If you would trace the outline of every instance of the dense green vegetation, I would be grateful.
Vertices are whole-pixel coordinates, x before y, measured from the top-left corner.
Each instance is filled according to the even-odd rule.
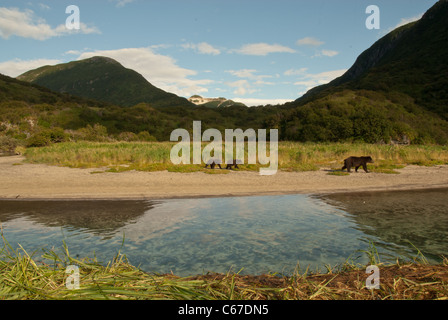
[[[416,104],[413,99],[406,95],[398,92],[391,92],[387,93],[363,90],[344,90],[313,101],[301,106],[282,111],[280,115],[272,116],[266,121],[266,126],[280,129],[280,135],[283,140],[320,142],[325,141],[363,141],[369,143],[388,143],[392,140],[402,143],[408,141],[415,144],[435,143],[440,144],[446,144],[448,140],[448,122],[435,115]]]
[[[412,99],[405,95],[394,92],[387,95],[371,91],[345,91],[310,102],[303,106],[292,108],[278,106],[242,107],[236,106],[223,108],[189,107],[176,106],[155,108],[148,104],[141,103],[127,108],[104,104],[60,94],[56,94],[7,77],[0,77],[0,88],[6,88],[0,98],[0,135],[16,140],[20,144],[28,146],[43,146],[54,142],[87,140],[88,141],[168,141],[173,129],[184,128],[191,132],[194,119],[202,121],[202,131],[213,127],[223,132],[227,128],[255,128],[278,128],[280,140],[320,142],[345,142],[358,141],[370,143],[384,142],[389,143],[391,139],[400,140],[407,137],[412,144],[446,144],[448,140],[448,122],[416,105]]]
[[[194,120],[202,121],[202,131],[212,127],[222,131],[226,129],[279,129],[279,140],[306,142],[344,142],[434,144],[446,145],[448,141],[448,59],[448,26],[445,19],[448,14],[448,1],[439,1],[418,21],[404,26],[388,34],[363,53],[347,73],[329,84],[313,89],[301,99],[279,106],[262,106],[249,108],[239,105],[222,108],[209,108],[205,106],[196,106],[184,99],[155,88],[136,72],[126,69],[112,59],[99,57],[52,67],[44,67],[27,73],[19,78],[53,88],[58,92],[0,75],[0,152],[11,149],[11,145],[44,146],[55,142],[70,141],[168,141],[173,129],[184,128],[191,131]],[[85,97],[81,98],[61,93],[67,91]],[[85,98],[94,98],[103,101],[89,100]]]
[[[221,130],[228,128],[262,128],[262,119],[272,113],[273,107],[262,107],[250,108],[239,106],[215,109],[196,106],[189,107],[179,106],[154,107],[146,103],[142,103],[126,108],[52,92],[41,87],[0,75],[0,135],[21,141],[25,144],[31,146],[42,146],[52,142],[85,140],[108,141],[112,140],[133,141],[168,141],[171,133],[174,129],[181,128],[192,130],[193,120],[201,120],[203,129],[214,128]],[[61,136],[61,128],[65,134]]]

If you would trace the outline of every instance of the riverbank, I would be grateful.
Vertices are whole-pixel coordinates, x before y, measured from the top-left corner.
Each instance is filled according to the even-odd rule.
[[[436,188],[448,187],[448,165],[423,166],[411,165],[395,170],[400,174],[366,173],[361,170],[357,173],[353,172],[349,175],[330,175],[332,169],[323,167],[316,171],[293,172],[280,171],[272,176],[262,176],[256,171],[232,171],[227,174],[209,174],[202,172],[185,172],[181,173],[164,171],[149,172],[132,170],[116,173],[96,168],[85,169],[25,163],[23,155],[22,156],[0,157],[0,199],[147,199],[237,196],[291,194],[295,193],[322,194],[340,192],[398,190]]]

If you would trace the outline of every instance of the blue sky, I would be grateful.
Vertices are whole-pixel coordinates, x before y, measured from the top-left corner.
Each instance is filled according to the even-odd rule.
[[[330,81],[350,68],[358,55],[371,46],[377,40],[399,25],[416,20],[437,1],[433,0],[275,0],[92,0],[76,1],[54,0],[40,1],[2,0],[0,4],[0,73],[15,77],[28,70],[44,65],[60,63],[102,55],[114,58],[128,68],[136,70],[155,86],[185,97],[198,94],[204,97],[224,97],[244,102],[249,105],[274,104],[297,99],[310,88]],[[70,5],[78,5],[80,12],[81,30],[69,30],[64,26],[67,18],[66,7]],[[380,30],[367,30],[365,23],[367,18],[366,9],[369,5],[376,5],[380,10]]]

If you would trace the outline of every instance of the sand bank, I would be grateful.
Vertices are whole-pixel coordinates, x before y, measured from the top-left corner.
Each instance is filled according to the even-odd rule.
[[[228,174],[208,174],[201,172],[192,173],[146,172],[130,171],[118,173],[93,173],[99,169],[77,169],[36,164],[23,163],[24,158],[20,155],[12,157],[0,157],[0,199],[156,199],[186,197],[201,197],[267,195],[298,193],[322,194],[340,192],[418,189],[448,187],[448,166],[436,166],[430,167],[410,166],[397,170],[401,174],[364,173],[366,172],[353,173],[349,176],[338,176],[328,175],[329,169],[322,168],[319,172],[279,172],[272,176],[262,176],[257,172],[233,171]]]

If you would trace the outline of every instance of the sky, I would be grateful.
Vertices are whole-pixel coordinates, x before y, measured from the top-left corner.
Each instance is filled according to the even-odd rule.
[[[115,59],[124,66],[140,73],[153,85],[186,98],[196,94],[205,97],[222,97],[245,103],[250,106],[282,103],[297,99],[313,87],[326,83],[341,75],[351,67],[359,55],[376,41],[398,26],[418,20],[437,0],[206,0],[37,0],[0,0],[0,73],[15,77],[29,70],[45,65],[53,65],[100,55]],[[373,17],[374,12],[365,10],[373,4],[379,9],[379,29],[366,28],[366,21]],[[71,25],[74,11],[66,11],[71,4],[79,7],[79,30],[67,28],[67,19]]]

